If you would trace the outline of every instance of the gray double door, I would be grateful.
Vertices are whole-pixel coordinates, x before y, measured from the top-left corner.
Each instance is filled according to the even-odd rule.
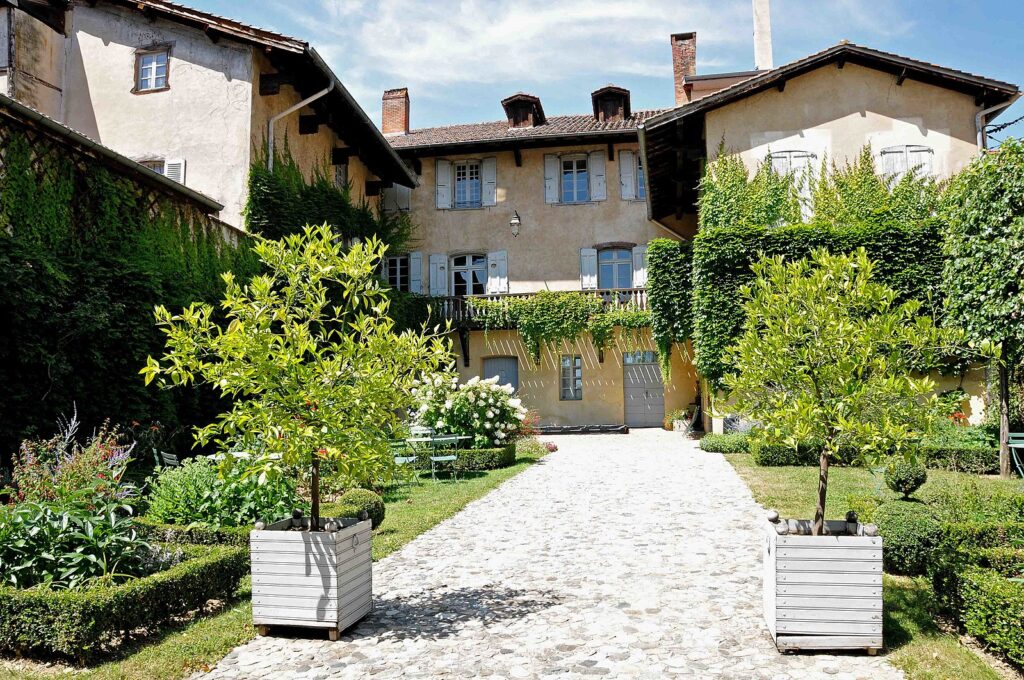
[[[664,395],[664,387],[660,370],[653,352],[636,352],[625,355],[624,365],[624,412],[625,424],[631,427],[661,427],[665,416]]]

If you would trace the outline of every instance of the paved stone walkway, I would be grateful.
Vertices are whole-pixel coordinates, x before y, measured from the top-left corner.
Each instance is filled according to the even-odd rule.
[[[454,678],[477,677],[509,678],[606,676],[610,678],[901,678],[881,657],[778,654],[761,620],[760,529],[764,514],[729,464],[718,454],[706,454],[677,434],[650,429],[629,434],[551,437],[561,449],[374,566],[375,611],[338,642],[296,637],[260,637],[229,654],[207,677],[216,678]]]

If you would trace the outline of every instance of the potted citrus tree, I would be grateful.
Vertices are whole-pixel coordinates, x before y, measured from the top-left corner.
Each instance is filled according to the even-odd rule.
[[[725,379],[735,410],[762,424],[755,436],[769,444],[795,446],[811,441],[821,448],[814,518],[783,519],[770,510],[764,545],[764,616],[779,649],[865,649],[872,653],[882,647],[882,541],[874,527],[860,524],[854,514],[828,521],[825,516],[830,464],[844,454],[873,467],[891,455],[913,460],[919,442],[938,413],[933,381],[916,371],[933,364],[942,351],[958,342],[958,335],[938,328],[915,301],[898,302],[897,292],[872,280],[873,265],[863,248],[848,256],[816,251],[808,259],[792,262],[767,257],[753,266],[757,279],[744,290],[746,319],[738,342],[726,352],[733,372]]]
[[[260,527],[251,534],[254,622],[265,633],[267,625],[284,625],[329,628],[332,639],[371,610],[370,521],[357,518],[325,518],[320,515],[320,467],[329,466],[352,486],[372,487],[386,482],[395,470],[387,442],[412,404],[411,388],[421,374],[433,372],[450,360],[449,346],[442,336],[425,331],[398,331],[389,315],[388,298],[375,272],[386,248],[376,239],[344,249],[339,238],[326,224],[274,241],[256,238],[254,249],[266,272],[243,284],[224,273],[225,291],[219,315],[210,305],[195,304],[175,315],[161,306],[156,309],[157,324],[166,335],[166,353],[159,359],[150,358],[141,373],[165,386],[199,383],[209,385],[229,400],[232,408],[196,432],[197,443],[216,445],[225,455],[225,465],[244,465],[244,473],[262,480],[296,474],[310,490],[310,514]]]

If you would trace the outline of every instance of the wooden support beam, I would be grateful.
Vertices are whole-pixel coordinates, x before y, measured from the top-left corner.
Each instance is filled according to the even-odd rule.
[[[372,180],[366,180],[365,185],[365,195],[369,197],[379,196],[382,188],[380,181]]]
[[[984,106],[987,98],[987,92],[983,89],[975,98],[975,106],[980,106],[978,107]]]
[[[219,43],[221,35],[216,29],[216,27],[212,25],[208,25],[204,28],[204,32],[210,41],[215,44]]]
[[[470,365],[469,337],[470,333],[468,329],[464,327],[460,327],[459,332],[459,338],[464,367],[468,368]]]
[[[841,57],[837,59],[837,67],[840,71],[844,68],[846,61],[844,57]]]
[[[522,155],[521,150],[518,146],[513,149],[514,158],[516,167],[522,167]]]
[[[609,163],[614,161],[614,144],[610,142],[607,145],[607,155]]]
[[[409,160],[411,167],[416,175],[422,175],[422,163],[421,159],[417,157],[414,157]]]
[[[321,120],[319,115],[315,113],[314,114],[302,115],[299,116],[299,135],[306,135],[317,134],[319,131]]]
[[[904,67],[899,74],[896,82],[897,86],[902,86],[907,76],[907,69]]]
[[[786,84],[786,80],[784,79],[779,79],[776,83],[776,87],[779,92],[784,92]]]
[[[357,154],[356,148],[348,147],[342,148],[333,148],[331,154],[331,161],[332,165],[347,165],[349,158]]]

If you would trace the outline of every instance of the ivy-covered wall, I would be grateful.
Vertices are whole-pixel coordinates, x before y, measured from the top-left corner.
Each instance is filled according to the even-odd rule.
[[[692,243],[688,241],[679,241],[668,239],[655,239],[648,244],[648,277],[647,286],[648,302],[651,318],[652,335],[656,345],[663,374],[668,378],[671,370],[671,354],[673,347],[690,339],[692,334]]]
[[[144,187],[126,174],[98,162],[58,136],[6,118],[0,124],[0,294],[0,426],[0,466],[6,462],[23,437],[52,434],[57,417],[77,409],[80,420],[90,429],[108,418],[120,424],[160,422],[169,429],[209,420],[214,405],[210,396],[187,390],[167,392],[146,388],[138,373],[148,355],[158,353],[163,343],[151,313],[157,303],[176,308],[197,300],[214,301],[221,291],[220,272],[231,270],[243,276],[254,271],[256,263],[243,237],[176,195]]]
[[[696,368],[714,387],[719,387],[726,368],[722,362],[723,351],[737,338],[743,319],[740,288],[752,280],[751,264],[763,253],[797,259],[804,257],[816,248],[825,248],[835,253],[846,253],[863,246],[877,266],[878,279],[898,291],[903,299],[931,299],[938,305],[942,300],[941,281],[943,263],[941,230],[937,222],[929,220],[916,224],[886,223],[869,223],[837,227],[829,225],[797,225],[781,227],[743,226],[707,228],[698,233],[693,242],[693,340]]]

